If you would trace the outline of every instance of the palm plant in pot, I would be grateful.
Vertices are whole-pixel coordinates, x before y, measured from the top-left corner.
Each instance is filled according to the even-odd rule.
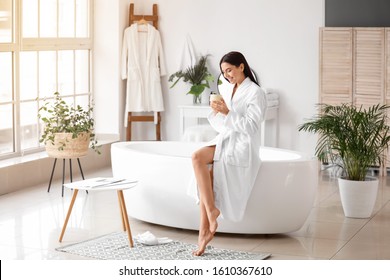
[[[89,105],[87,109],[82,108],[79,104],[78,106],[69,105],[63,100],[58,92],[54,92],[54,100],[48,101],[38,109],[38,116],[44,125],[40,140],[40,142],[44,142],[47,153],[50,157],[59,158],[78,158],[87,154],[89,146],[100,155],[100,151],[95,138],[94,130],[93,107]]]
[[[193,103],[201,103],[201,94],[204,92],[205,88],[210,88],[210,82],[214,82],[214,77],[209,71],[206,64],[207,62],[208,55],[200,57],[199,61],[193,66],[188,67],[184,70],[180,70],[169,76],[169,82],[173,82],[170,88],[173,88],[182,78],[184,83],[191,83],[191,87],[187,94],[193,94]]]
[[[374,166],[383,166],[390,141],[387,113],[389,106],[377,104],[366,108],[360,107],[350,104],[333,105],[323,104],[319,104],[319,114],[298,127],[299,131],[305,131],[319,134],[319,138],[316,146],[315,153],[318,158],[332,163],[340,167],[342,171],[341,176],[338,180],[341,200],[345,216],[357,218],[367,218],[371,216],[377,196],[377,191],[379,182],[377,178],[367,176],[369,169]]]

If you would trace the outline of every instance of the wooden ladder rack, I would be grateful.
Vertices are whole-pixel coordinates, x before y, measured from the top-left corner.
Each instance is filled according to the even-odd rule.
[[[158,30],[158,21],[157,4],[153,4],[153,15],[134,15],[134,4],[131,2],[129,12],[129,26],[134,23],[139,21],[143,19],[146,21],[152,22],[154,27]],[[154,122],[154,115],[134,115],[130,112],[128,112],[127,121],[127,131],[126,140],[131,142],[132,128],[132,122]],[[160,112],[157,112],[156,136],[156,141],[161,141],[161,116]]]

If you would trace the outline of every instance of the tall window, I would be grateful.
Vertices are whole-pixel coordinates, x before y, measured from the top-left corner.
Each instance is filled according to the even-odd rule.
[[[69,104],[80,105],[86,107],[90,101],[91,91],[91,52],[92,48],[91,15],[92,0],[0,0],[0,158],[16,156],[41,149],[39,139],[41,127],[37,115],[39,106],[52,97],[54,92],[58,91]]]

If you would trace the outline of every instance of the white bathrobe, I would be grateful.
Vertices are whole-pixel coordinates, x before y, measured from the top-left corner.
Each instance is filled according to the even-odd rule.
[[[148,112],[153,111],[155,112],[164,111],[164,108],[160,77],[166,75],[166,71],[163,51],[159,31],[150,24],[144,25],[133,24],[125,29],[124,33],[122,53],[122,67],[121,71],[122,79],[127,79],[126,116],[128,112]],[[126,117],[125,124],[127,124]]]
[[[242,219],[261,163],[259,152],[261,140],[261,123],[264,119],[267,106],[265,94],[261,88],[254,83],[247,77],[237,89],[232,99],[232,92],[222,93],[224,99],[230,111],[227,115],[210,113],[209,118],[209,122],[215,129],[219,133],[216,138],[207,143],[206,146],[216,145],[213,167],[214,176],[213,183],[216,207],[220,210],[223,218],[233,221],[238,221]]]

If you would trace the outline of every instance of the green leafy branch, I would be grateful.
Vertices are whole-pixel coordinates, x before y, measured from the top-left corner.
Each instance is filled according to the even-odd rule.
[[[203,92],[205,88],[210,88],[210,83],[214,81],[213,75],[209,73],[206,63],[207,63],[208,54],[200,57],[199,61],[194,66],[188,67],[185,71],[181,70],[176,72],[170,76],[168,81],[173,83],[170,88],[172,88],[182,79],[186,83],[190,83],[192,86],[187,94],[192,94],[198,96]]]

